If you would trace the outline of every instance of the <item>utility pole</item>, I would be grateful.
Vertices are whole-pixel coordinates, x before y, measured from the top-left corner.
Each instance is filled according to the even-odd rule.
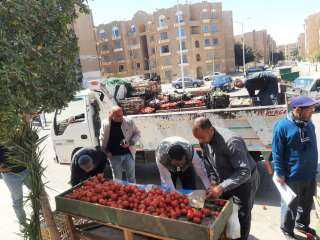
[[[180,0],[177,0],[177,14],[176,12],[177,16],[178,24],[179,40],[180,56],[180,65],[181,71],[182,85],[182,89],[184,93],[185,91],[184,71],[183,62],[182,45],[181,32],[180,16],[179,1]]]
[[[243,72],[245,76],[246,74],[246,70],[245,55],[245,39],[244,28],[244,24],[243,22],[241,23],[242,27],[242,40],[243,56]]]

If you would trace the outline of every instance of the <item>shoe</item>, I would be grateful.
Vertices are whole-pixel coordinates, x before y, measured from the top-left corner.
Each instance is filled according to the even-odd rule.
[[[286,240],[296,240],[297,239],[292,231],[292,233],[287,232],[283,230],[281,230],[283,234],[283,236],[284,236]]]
[[[307,233],[312,235],[315,236],[317,235],[315,230],[313,228],[309,227],[303,227],[298,225],[296,226],[295,227],[296,230],[305,234]]]

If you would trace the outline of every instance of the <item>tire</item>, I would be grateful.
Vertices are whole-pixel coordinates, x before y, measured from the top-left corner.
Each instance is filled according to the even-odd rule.
[[[177,83],[175,86],[175,89],[180,89],[180,87]]]
[[[199,88],[199,84],[195,83],[194,82],[193,87],[197,88],[198,86]]]

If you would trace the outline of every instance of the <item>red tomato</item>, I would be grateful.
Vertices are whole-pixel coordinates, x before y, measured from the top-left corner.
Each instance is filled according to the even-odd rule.
[[[194,217],[193,220],[194,223],[199,224],[201,223],[201,219],[197,217]]]

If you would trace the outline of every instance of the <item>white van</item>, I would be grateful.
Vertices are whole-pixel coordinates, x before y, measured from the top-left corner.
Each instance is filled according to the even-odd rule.
[[[89,90],[84,90],[78,93],[70,103],[64,108],[55,112],[54,118],[51,131],[51,135],[54,149],[56,155],[55,160],[59,163],[70,163],[73,155],[77,150],[83,147],[95,147],[99,146],[98,137],[100,126],[100,114],[104,114],[100,111],[99,102],[99,93],[93,91]],[[71,123],[70,118],[76,118]]]

